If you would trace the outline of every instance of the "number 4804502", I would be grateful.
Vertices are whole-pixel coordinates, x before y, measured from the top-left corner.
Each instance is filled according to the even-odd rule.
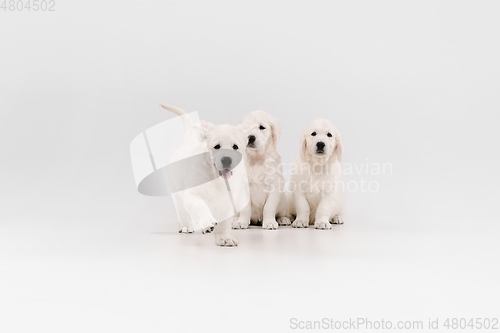
[[[1,3],[0,9],[3,9],[5,11],[55,11],[55,0],[3,0],[2,5]]]

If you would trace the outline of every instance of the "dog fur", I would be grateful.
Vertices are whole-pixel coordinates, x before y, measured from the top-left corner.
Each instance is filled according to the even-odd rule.
[[[203,226],[202,233],[214,231],[215,243],[220,246],[238,246],[238,241],[230,233],[233,217],[218,222],[214,216],[218,216],[217,208],[220,204],[221,195],[227,195],[226,184],[223,179],[216,174],[220,167],[223,156],[217,152],[232,149],[245,153],[245,140],[240,131],[235,126],[225,125],[217,125],[204,121],[200,121],[201,126],[198,130],[184,110],[174,106],[166,105],[161,105],[164,109],[173,112],[182,117],[185,129],[184,143],[172,154],[170,162],[178,161],[203,152],[211,152],[201,166],[214,172],[215,181],[172,194],[180,222],[180,228],[179,232],[190,233],[194,232],[194,223]],[[198,171],[200,166],[195,166],[194,172]]]
[[[320,119],[312,122],[303,131],[300,143],[300,154],[292,166],[289,188],[292,193],[293,203],[293,214],[297,216],[291,226],[298,228],[307,228],[311,223],[318,229],[332,229],[331,223],[336,224],[344,223],[343,216],[345,199],[341,181],[341,163],[344,149],[340,134],[330,121],[325,119]]]
[[[250,190],[250,204],[240,212],[238,219],[231,225],[235,229],[245,229],[249,227],[250,223],[259,224],[261,221],[263,229],[274,230],[280,225],[291,225],[288,216],[288,205],[284,190],[284,180],[281,163],[281,158],[276,149],[281,133],[281,127],[278,119],[263,111],[253,111],[241,119],[238,125],[247,140],[245,160]]]

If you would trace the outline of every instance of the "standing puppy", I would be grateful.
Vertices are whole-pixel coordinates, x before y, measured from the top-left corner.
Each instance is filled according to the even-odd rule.
[[[291,226],[299,228],[306,228],[311,223],[318,229],[332,229],[331,223],[338,224],[343,224],[344,196],[341,181],[341,169],[340,162],[342,161],[343,147],[340,134],[335,128],[331,122],[325,119],[314,121],[306,127],[302,134],[300,146],[300,154],[292,167],[290,187],[292,193],[296,218]]]
[[[247,229],[251,221],[255,223],[262,222],[262,228],[272,230],[277,229],[278,225],[289,225],[287,201],[284,191],[284,178],[282,173],[281,158],[276,149],[281,133],[281,128],[278,119],[263,111],[253,111],[241,119],[238,126],[243,132],[247,139],[245,160],[250,191],[250,205],[240,212],[239,218],[231,226],[236,229]]]

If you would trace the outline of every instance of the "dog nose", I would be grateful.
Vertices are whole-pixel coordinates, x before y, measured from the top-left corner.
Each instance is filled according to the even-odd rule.
[[[325,146],[325,143],[323,142],[318,142],[316,145],[318,150],[323,150]]]
[[[225,156],[221,158],[221,162],[224,168],[228,168],[232,163],[232,161],[231,157]]]
[[[254,143],[256,139],[257,138],[253,135],[249,135],[248,137],[249,141],[250,144]]]

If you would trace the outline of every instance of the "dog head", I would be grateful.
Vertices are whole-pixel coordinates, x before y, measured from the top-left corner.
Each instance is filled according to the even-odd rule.
[[[208,149],[211,153],[212,163],[219,175],[226,179],[230,178],[232,174],[232,170],[241,162],[243,154],[245,150],[245,141],[241,132],[237,127],[229,125],[216,125],[203,121],[201,124],[203,131],[203,136],[207,144]]]
[[[245,145],[247,150],[254,151],[262,151],[262,152],[275,150],[281,134],[281,127],[278,119],[263,111],[253,111],[242,118],[238,125],[245,137],[246,143]]]
[[[303,131],[300,144],[301,148],[300,152],[302,159],[306,160],[312,157],[316,157],[322,160],[331,161],[335,156],[341,163],[343,155],[343,149],[342,140],[340,134],[329,120],[323,119],[318,119],[309,124]]]

